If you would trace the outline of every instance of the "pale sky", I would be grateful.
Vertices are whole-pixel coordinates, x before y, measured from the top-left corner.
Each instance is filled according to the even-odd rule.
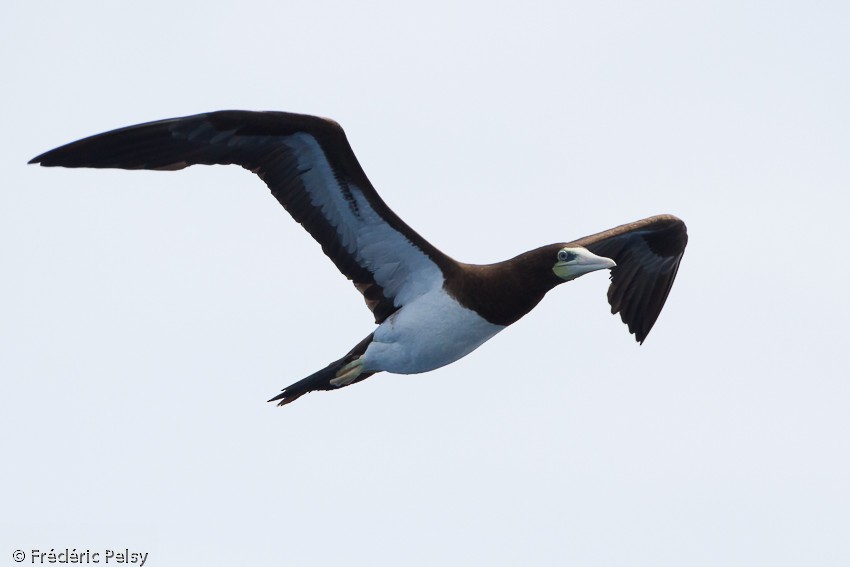
[[[850,565],[850,268],[845,258],[850,208],[850,6],[845,2],[468,2],[300,2],[150,3],[8,2],[0,11],[0,59],[4,73],[0,200],[0,369],[3,386],[0,445],[5,465],[0,514],[0,565],[15,565],[13,551],[38,549],[148,552],[148,566],[215,565],[381,566],[484,565],[667,566]],[[594,273],[556,289],[526,318],[452,366],[417,376],[380,375],[338,392],[311,394],[282,409],[264,403],[281,389],[336,359],[372,330],[372,320],[359,295],[256,178],[234,166],[155,172],[48,169],[25,165],[34,155],[81,137],[140,122],[227,108],[294,111],[331,117],[341,123],[367,174],[390,207],[431,242],[458,260],[485,263],[659,213],[678,214],[689,226],[690,242],[667,305],[644,345],[639,347],[605,301],[606,276]]]

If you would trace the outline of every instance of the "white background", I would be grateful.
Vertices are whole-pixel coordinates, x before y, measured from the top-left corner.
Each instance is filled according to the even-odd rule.
[[[0,15],[0,61],[3,70],[0,205],[0,453],[3,465],[0,510],[0,565],[11,564],[14,549],[116,549],[149,552],[148,565],[618,565],[849,565],[850,561],[850,310],[847,215],[850,211],[850,10],[846,2],[426,2],[144,2],[32,2],[6,2]],[[340,392],[311,394],[280,410],[264,400],[343,354],[372,329],[371,317],[358,294],[254,177],[239,168],[195,168],[177,173],[46,169],[25,165],[32,156],[77,138],[133,123],[226,108],[285,110],[331,116],[343,125],[364,168],[388,204],[426,238],[458,260],[484,263],[658,213],[673,213],[687,221],[691,240],[666,308],[645,344],[639,348],[605,302],[606,277],[596,273],[556,289],[527,317],[455,365],[420,376],[380,375]]]

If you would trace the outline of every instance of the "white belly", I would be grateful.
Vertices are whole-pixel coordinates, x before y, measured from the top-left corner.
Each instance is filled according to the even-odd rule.
[[[409,374],[429,371],[451,363],[467,355],[506,327],[489,323],[473,311],[463,307],[439,287],[406,305],[383,322],[375,331],[372,342],[363,354],[363,365],[365,370]]]

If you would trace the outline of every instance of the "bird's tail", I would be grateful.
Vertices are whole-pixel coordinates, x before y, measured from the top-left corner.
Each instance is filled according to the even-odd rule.
[[[375,372],[364,371],[360,365],[360,358],[372,340],[374,335],[370,334],[343,357],[305,378],[283,389],[281,393],[268,401],[277,402],[279,407],[294,401],[303,395],[312,391],[327,390],[333,390],[364,380]]]

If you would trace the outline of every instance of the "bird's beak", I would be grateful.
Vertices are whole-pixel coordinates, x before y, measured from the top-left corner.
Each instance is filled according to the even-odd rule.
[[[609,269],[615,267],[616,263],[610,258],[599,256],[585,249],[580,249],[576,251],[576,258],[568,262],[557,262],[553,269],[554,273],[566,281],[569,281],[591,272],[603,269]]]
[[[589,259],[588,264],[591,268],[588,272],[597,270],[602,269],[610,269],[616,266],[616,262],[609,258],[600,256],[590,253],[588,253],[591,258]]]

